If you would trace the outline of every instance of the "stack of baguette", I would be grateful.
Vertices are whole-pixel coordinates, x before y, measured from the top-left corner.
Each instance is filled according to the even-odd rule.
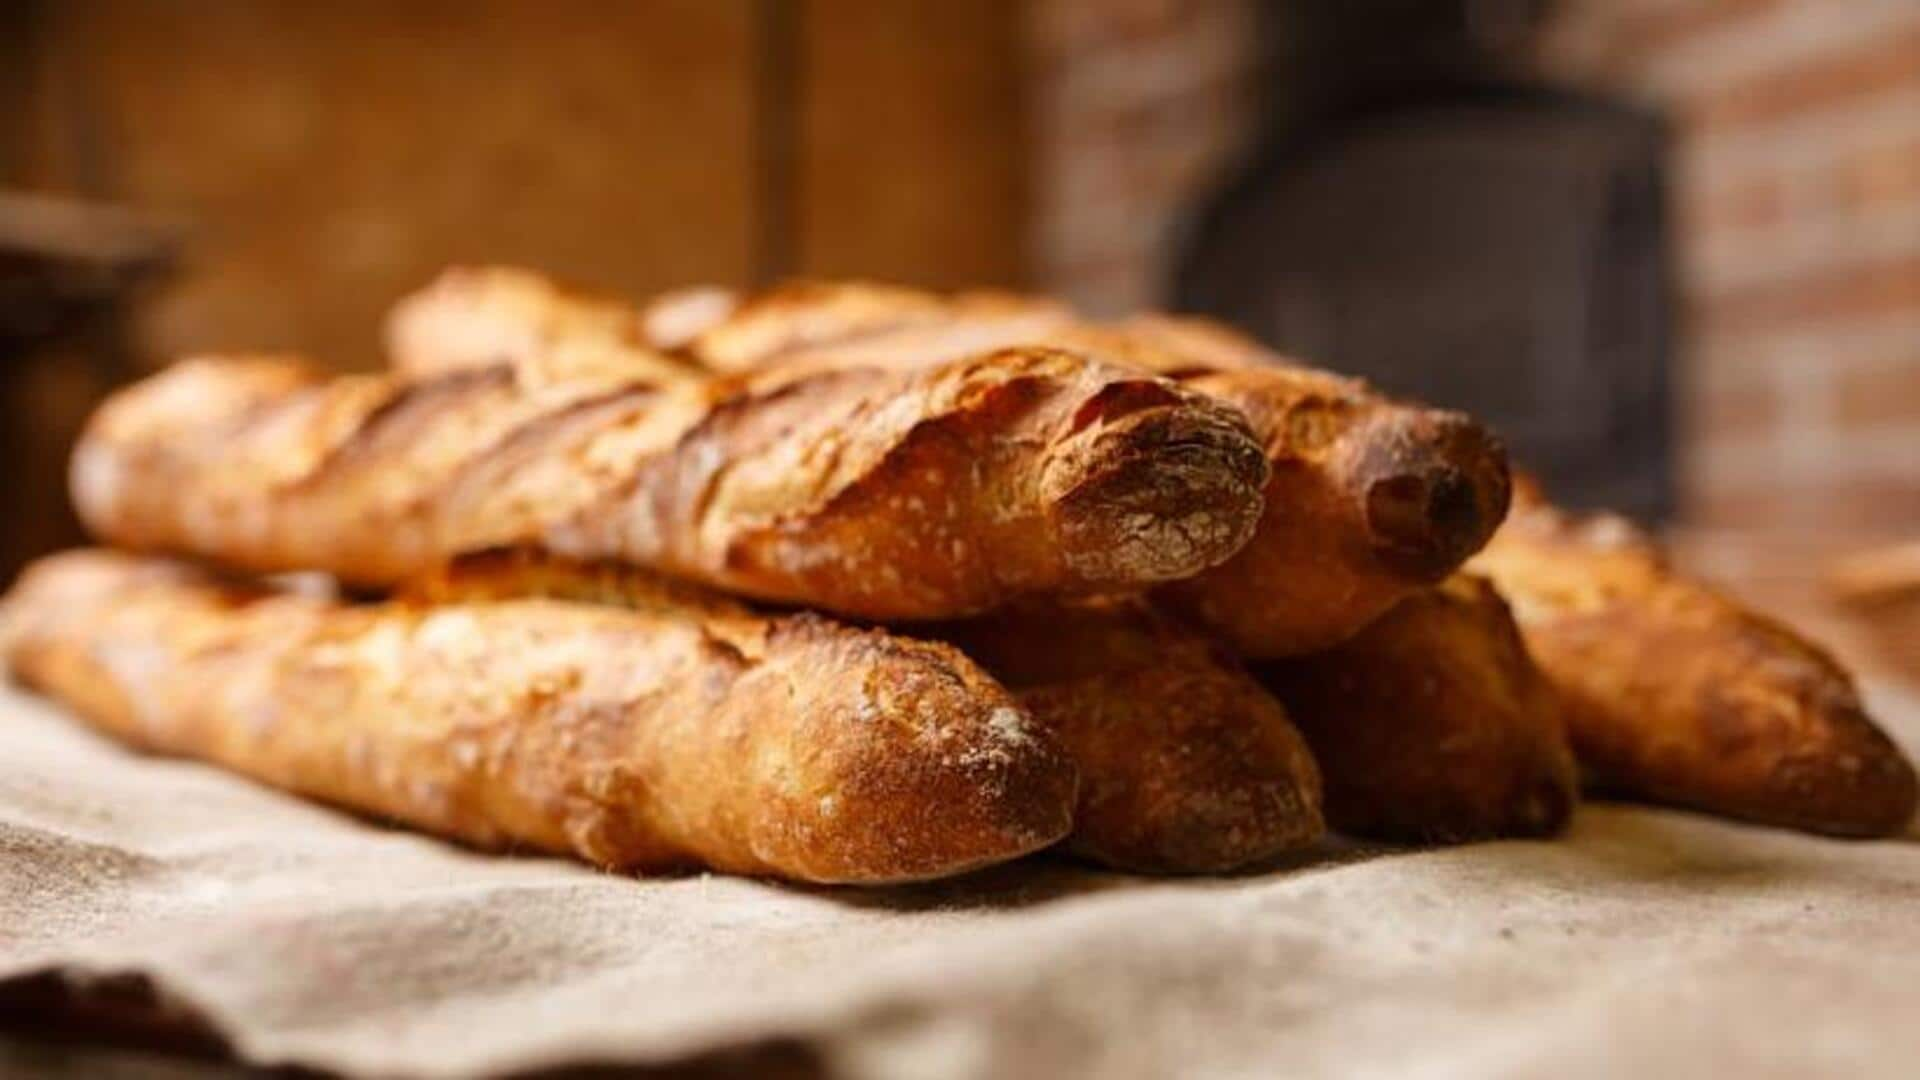
[[[1567,515],[1510,474],[1500,442],[1468,416],[1386,398],[1360,382],[1300,366],[1214,324],[1157,316],[1094,323],[1046,299],[996,293],[940,295],[864,283],[800,283],[753,295],[689,289],[636,306],[566,290],[525,270],[454,269],[391,313],[389,374],[326,377],[278,356],[192,358],[122,391],[98,410],[72,459],[75,506],[107,548],[54,555],[29,568],[0,606],[0,652],[12,673],[123,740],[483,848],[558,852],[630,872],[704,868],[807,882],[873,884],[947,876],[1051,847],[1124,871],[1226,872],[1314,846],[1325,829],[1407,843],[1550,835],[1564,828],[1583,789],[1841,836],[1883,836],[1906,826],[1917,798],[1914,770],[1864,712],[1849,675],[1815,646],[1669,569],[1649,539],[1615,518]]]

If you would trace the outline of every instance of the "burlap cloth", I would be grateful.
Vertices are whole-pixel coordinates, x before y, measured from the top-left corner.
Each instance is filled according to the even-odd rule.
[[[1145,881],[1039,860],[955,884],[886,891],[800,890],[715,876],[640,882],[544,859],[483,857],[319,809],[196,765],[141,758],[95,736],[41,703],[0,692],[0,978],[54,970],[80,977],[137,971],[218,1027],[245,1059],[371,1074],[451,1076],[582,1062],[661,1063],[777,1039],[835,1073],[858,1076],[1741,1075],[1920,1075],[1920,842],[1836,843],[1679,814],[1605,805],[1586,807],[1567,840],[1417,852],[1344,849],[1230,880]],[[1920,703],[1879,688],[1882,716],[1920,735]]]

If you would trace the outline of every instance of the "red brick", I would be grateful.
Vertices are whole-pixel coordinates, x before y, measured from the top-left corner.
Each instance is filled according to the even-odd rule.
[[[1036,0],[1029,6],[1028,33],[1032,48],[1044,60],[1066,58],[1133,42],[1149,41],[1176,35],[1189,24],[1221,10],[1246,6],[1249,0]]]
[[[1920,473],[1920,350],[1907,362],[1841,370],[1836,373],[1835,419],[1844,426],[1890,425],[1902,427],[1913,432],[1915,439],[1915,470]]]
[[[1796,497],[1792,490],[1779,485],[1745,486],[1717,482],[1710,476],[1695,475],[1687,478],[1682,488],[1679,516],[1690,525],[1733,528],[1752,528],[1776,525],[1789,516]]]
[[[1831,532],[1882,533],[1909,530],[1920,524],[1920,477],[1837,477],[1741,487],[1707,485],[1684,493],[1680,516],[1689,524],[1740,529],[1776,529],[1797,533],[1815,529]]]
[[[1854,214],[1894,206],[1911,206],[1920,203],[1920,138],[1866,148],[1837,163],[1833,169],[1836,194],[1843,208]],[[1915,117],[1915,124],[1920,126],[1920,117]]]
[[[1746,440],[1775,428],[1781,419],[1780,403],[1771,382],[1755,379],[1727,386],[1698,389],[1686,395],[1684,405],[1687,411],[1686,434],[1690,442],[1700,445]]]
[[[1858,101],[1905,87],[1920,86],[1920,25],[1911,29],[1889,34],[1857,49],[1821,56],[1701,95],[1680,105],[1698,131],[1771,124],[1807,111]]]
[[[1643,56],[1678,46],[1745,21],[1770,14],[1783,7],[1783,0],[1709,0],[1691,4],[1673,4],[1663,7],[1642,9],[1623,19],[1622,48],[1636,55]]]
[[[1815,527],[1840,531],[1882,532],[1890,530],[1909,530],[1920,524],[1920,474],[1906,477],[1871,476],[1839,477],[1810,491],[1804,501],[1794,506],[1798,513],[1792,523],[1802,528]]]
[[[1683,227],[1692,234],[1733,232],[1776,227],[1784,223],[1789,215],[1788,196],[1784,185],[1778,177],[1768,175],[1747,178],[1718,190],[1688,195],[1684,204]]]
[[[1860,319],[1920,312],[1920,254],[1899,259],[1838,269],[1811,280],[1771,282],[1696,301],[1689,308],[1697,332],[1709,335],[1773,330],[1799,324],[1829,320]]]

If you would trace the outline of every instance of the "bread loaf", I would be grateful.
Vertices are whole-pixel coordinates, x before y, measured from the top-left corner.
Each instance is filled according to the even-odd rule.
[[[416,378],[508,363],[531,367],[546,378],[606,372],[609,364],[623,377],[652,379],[663,382],[700,377],[700,369],[667,353],[656,341],[671,343],[691,333],[677,328],[691,320],[702,326],[710,316],[700,306],[696,294],[684,294],[657,305],[650,315],[621,300],[572,291],[541,275],[509,266],[449,268],[426,288],[401,300],[386,319],[386,342],[397,369]]]
[[[1256,670],[1287,706],[1319,760],[1326,785],[1326,810],[1331,826],[1351,835],[1395,841],[1440,842],[1549,835],[1565,827],[1577,800],[1576,775],[1556,695],[1525,649],[1507,606],[1484,579],[1463,574],[1413,594],[1348,641],[1324,653],[1265,664]]]
[[[1651,539],[1617,516],[1567,514],[1529,497],[1474,563],[1510,597],[1529,646],[1562,695],[1575,752],[1594,786],[1602,792],[1711,812],[1757,822],[1843,836],[1888,836],[1905,828],[1915,813],[1916,777],[1910,762],[1865,712],[1852,678],[1830,655],[1788,629],[1673,571]]]
[[[1354,633],[1412,591],[1443,579],[1484,544],[1506,512],[1510,485],[1504,448],[1492,434],[1463,414],[1390,400],[1361,382],[1293,364],[1223,327],[1198,320],[1150,316],[1104,326],[1087,324],[1042,301],[958,298],[948,302],[944,322],[929,311],[939,299],[864,286],[812,285],[773,291],[695,339],[689,351],[702,364],[737,371],[758,363],[790,368],[932,364],[961,351],[1019,342],[1067,347],[1126,367],[1160,374],[1244,412],[1271,464],[1264,515],[1251,541],[1226,563],[1169,588],[1165,598],[1221,635],[1246,656],[1288,656],[1324,649]],[[785,318],[805,327],[784,338],[773,329]],[[829,316],[841,318],[841,337],[828,333]],[[776,347],[791,339],[805,344],[782,351]]]
[[[1344,640],[1406,597],[1444,579],[1484,544],[1507,512],[1510,491],[1505,448],[1491,432],[1463,413],[1394,400],[1355,380],[1291,364],[1223,327],[1194,320],[1144,316],[1099,333],[1115,344],[1099,350],[1086,334],[1069,337],[1109,358],[1129,358],[1137,367],[1174,374],[1182,385],[1242,410],[1262,441],[1272,470],[1266,491],[1267,508],[1253,540],[1226,562],[1164,591],[1166,601],[1217,631],[1248,657],[1283,657],[1318,651]]]
[[[358,375],[327,380],[277,360],[198,360],[173,367],[115,395],[97,412],[74,454],[74,503],[97,535],[128,548],[192,553],[255,572],[318,568],[358,585],[389,585],[459,552],[526,543],[578,558],[616,558],[748,595],[874,618],[939,618],[982,611],[1026,595],[1124,590],[1184,576],[1225,559],[1245,541],[1258,517],[1267,465],[1238,413],[1169,382],[1049,349],[1011,349],[906,371],[858,369],[663,383],[650,372],[544,373],[505,363],[416,380]]]
[[[684,354],[707,371],[733,375],[757,371],[776,363],[801,368],[869,363],[879,366],[934,362],[944,358],[1012,345],[1041,343],[1077,324],[1071,308],[1048,299],[994,291],[973,291],[944,296],[907,288],[862,282],[796,281],[739,300],[730,313],[687,342]]]
[[[958,647],[1011,689],[1040,726],[1056,736],[1081,770],[1082,787],[1067,850],[1111,867],[1145,873],[1223,872],[1312,846],[1322,836],[1321,780],[1313,758],[1285,710],[1226,650],[1141,601],[1060,604],[1005,611],[930,630]]]
[[[1166,377],[1245,412],[1272,465],[1263,517],[1251,541],[1225,563],[1167,590],[1167,598],[1251,656],[1287,656],[1322,649],[1345,638],[1414,590],[1442,579],[1484,543],[1505,513],[1509,486],[1504,450],[1491,433],[1462,414],[1394,401],[1353,380],[1294,365],[1230,330],[1197,320],[1145,317],[1107,326],[1087,324],[1053,302],[988,292],[945,297],[905,289],[854,283],[801,282],[746,299],[688,341],[685,355],[711,371],[738,373],[776,369],[791,377],[809,371],[927,366],[984,349],[1021,344],[1057,345]],[[567,325],[592,336],[595,319],[562,311],[595,311],[608,302],[552,290],[545,298],[555,311],[536,320],[519,307],[521,320]],[[409,367],[444,367],[459,351],[416,338]],[[602,357],[617,353],[617,344],[602,335],[576,351]],[[523,362],[536,366],[553,362],[529,352]],[[502,304],[493,321],[514,314]],[[502,342],[530,336],[500,334]]]
[[[848,628],[811,616],[763,618],[660,586],[629,610],[535,599],[414,606],[401,603],[353,605],[217,581],[180,565],[99,551],[52,556],[30,568],[0,606],[0,652],[18,678],[49,693],[101,729],[148,749],[206,760],[266,783],[481,847],[566,852],[604,867],[642,870],[699,867],[817,882],[873,883],[943,876],[1036,850],[1066,833],[1075,795],[1075,771],[1050,735],[1036,727],[1006,692],[952,648]]]
[[[1080,797],[1066,846],[1080,856],[1119,869],[1152,873],[1220,872],[1312,845],[1321,835],[1319,779],[1312,758],[1278,702],[1233,661],[1200,636],[1134,600],[1105,600],[1004,611],[979,618],[916,628],[957,646],[1010,689],[1037,726],[1059,740],[1081,775]],[[641,607],[654,603],[658,583],[623,566],[566,562],[525,552],[466,557],[411,586],[411,596],[428,603],[537,597]]]

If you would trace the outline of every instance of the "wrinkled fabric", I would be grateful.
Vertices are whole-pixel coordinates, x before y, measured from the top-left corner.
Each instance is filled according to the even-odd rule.
[[[141,757],[97,736],[39,700],[0,690],[0,979],[58,970],[74,979],[136,972],[219,1029],[245,1060],[377,1075],[459,1077],[574,1063],[669,1063],[732,1049],[791,1042],[835,1075],[922,1078],[993,1076],[1585,1076],[1590,1075],[1913,1076],[1920,1055],[1920,835],[1874,843],[1839,842],[1637,807],[1588,805],[1566,839],[1421,851],[1339,847],[1235,879],[1146,880],[1041,858],[946,884],[887,890],[806,890],[715,876],[636,881],[544,858],[481,856],[314,806],[195,764]],[[1875,686],[1880,715],[1914,746],[1920,700]]]

